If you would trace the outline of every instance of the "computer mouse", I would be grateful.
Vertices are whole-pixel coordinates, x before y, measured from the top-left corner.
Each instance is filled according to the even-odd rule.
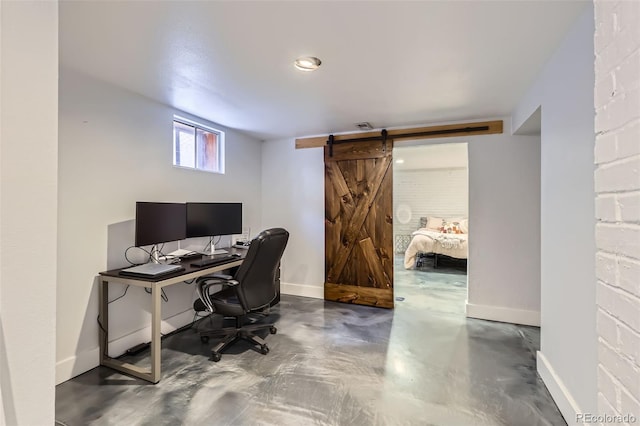
[[[232,256],[235,257],[241,257],[241,255],[237,253],[233,253]]]

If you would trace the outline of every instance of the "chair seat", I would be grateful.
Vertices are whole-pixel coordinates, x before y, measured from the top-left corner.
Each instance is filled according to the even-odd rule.
[[[245,312],[241,305],[234,289],[232,288],[228,288],[211,295],[211,300],[215,309],[215,313],[225,316],[241,316],[245,314]],[[196,299],[193,306],[195,311],[202,312],[207,310],[206,306],[201,299]]]

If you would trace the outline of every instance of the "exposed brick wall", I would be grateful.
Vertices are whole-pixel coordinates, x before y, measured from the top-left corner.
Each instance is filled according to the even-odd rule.
[[[595,0],[595,77],[596,138],[595,149],[596,232],[597,322],[598,344],[598,414],[633,415],[640,423],[640,1]]]

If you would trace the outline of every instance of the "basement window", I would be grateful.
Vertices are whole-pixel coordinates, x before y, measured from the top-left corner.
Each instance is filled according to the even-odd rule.
[[[188,168],[210,172],[224,174],[224,132],[203,125],[180,117],[174,116],[173,127],[173,166]]]

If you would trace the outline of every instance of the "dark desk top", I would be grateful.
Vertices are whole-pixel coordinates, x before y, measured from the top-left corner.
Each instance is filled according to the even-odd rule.
[[[224,248],[229,252],[226,254],[221,254],[220,256],[235,254],[240,254],[240,257],[235,257],[221,264],[211,265],[202,267],[194,266],[190,264],[208,256],[194,256],[182,259],[180,263],[175,263],[175,265],[180,265],[183,269],[171,273],[150,277],[146,277],[125,275],[121,275],[120,271],[131,266],[100,272],[99,275],[107,277],[116,277],[120,278],[151,282],[155,282],[162,281],[196,272],[204,271],[210,269],[217,268],[218,271],[225,269],[221,267],[243,260],[247,254],[247,250],[231,248]]]

